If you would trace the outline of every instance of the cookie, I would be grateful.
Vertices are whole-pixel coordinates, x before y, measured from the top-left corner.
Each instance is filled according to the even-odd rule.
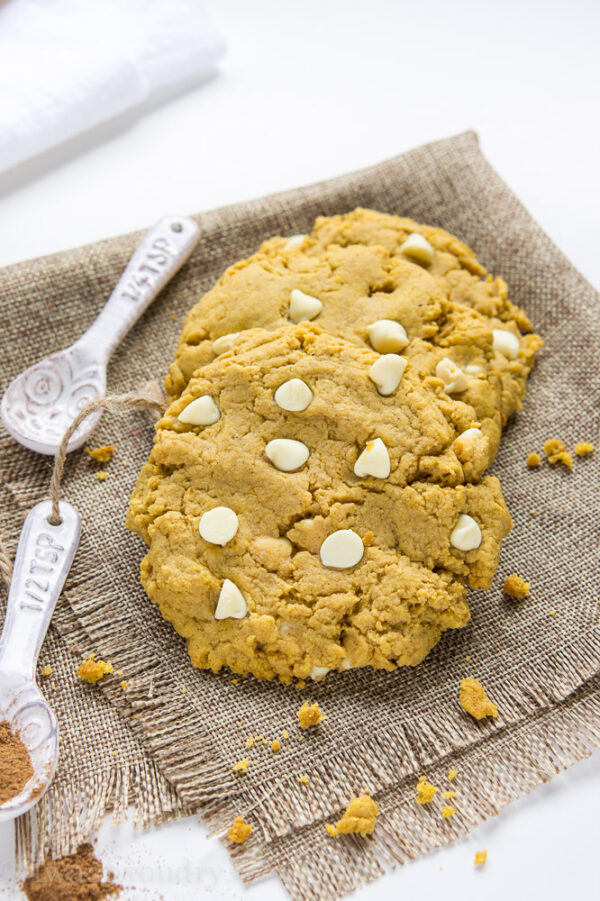
[[[520,408],[526,381],[542,339],[532,333],[527,314],[510,302],[505,281],[489,276],[468,247],[444,230],[417,224],[411,220],[360,208],[350,213],[317,220],[313,231],[299,240],[276,237],[264,243],[256,254],[232,266],[187,315],[174,362],[165,381],[169,397],[179,396],[195,370],[213,360],[220,352],[230,352],[242,331],[255,327],[275,329],[293,320],[293,291],[319,302],[304,314],[327,330],[363,347],[369,343],[369,326],[382,319],[400,323],[411,341],[403,353],[408,358],[443,349],[451,360],[494,385],[495,398],[486,386],[477,415],[489,415],[491,401],[500,427]],[[430,248],[427,256],[405,246],[417,237]],[[430,373],[429,360],[424,359],[424,373]]]
[[[386,669],[419,663],[447,629],[464,626],[469,617],[465,586],[489,588],[498,563],[501,542],[512,524],[497,479],[482,475],[495,449],[497,422],[491,417],[479,424],[473,404],[446,393],[444,381],[433,372],[423,375],[425,357],[409,355],[395,389],[388,396],[380,394],[372,369],[383,357],[367,344],[334,335],[314,322],[272,330],[246,329],[233,351],[220,354],[196,373],[157,425],[156,442],[131,499],[128,523],[150,546],[142,567],[143,585],[162,613],[186,639],[194,665],[218,671],[222,666],[263,678],[319,677],[330,670],[369,665]],[[307,391],[281,389],[295,380]],[[443,351],[426,349],[430,363]]]
[[[250,258],[232,266],[189,313],[165,384],[172,403],[157,427],[155,445],[131,499],[128,523],[149,545],[142,567],[142,583],[165,617],[185,639],[194,665],[289,681],[365,665],[387,669],[419,663],[447,629],[464,626],[469,617],[465,588],[489,588],[498,564],[501,542],[512,525],[497,479],[484,475],[497,451],[503,426],[519,407],[540,342],[524,312],[510,302],[504,280],[488,275],[468,247],[445,231],[360,208],[349,214],[318,219],[310,235],[270,239]]]

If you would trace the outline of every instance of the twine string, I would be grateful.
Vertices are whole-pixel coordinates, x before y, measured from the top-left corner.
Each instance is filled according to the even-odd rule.
[[[92,413],[99,409],[111,412],[115,412],[125,409],[150,410],[158,419],[165,410],[165,400],[158,382],[154,380],[147,383],[140,393],[131,392],[94,399],[82,408],[65,432],[56,453],[49,492],[52,507],[48,522],[53,525],[59,525],[62,521],[59,510],[59,504],[62,494],[62,483],[69,441],[84,420]],[[0,537],[0,574],[8,587],[12,574],[12,565],[4,542]]]

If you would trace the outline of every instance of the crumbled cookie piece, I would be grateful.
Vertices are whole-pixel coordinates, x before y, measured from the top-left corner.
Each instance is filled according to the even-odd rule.
[[[107,472],[105,471],[98,471],[97,473],[96,471],[96,476],[97,480],[101,481],[105,481],[107,478]]]
[[[246,743],[246,747],[250,749],[251,748],[252,748],[255,742],[255,740],[253,736],[249,736],[247,739]]]
[[[369,795],[365,794],[359,797],[353,797],[350,801],[343,816],[335,825],[326,824],[326,829],[329,835],[333,837],[343,834],[355,833],[364,837],[373,833],[379,811],[376,803]]]
[[[308,784],[309,780],[307,776],[306,775],[303,775],[299,776],[299,782],[302,784]]]
[[[239,774],[246,774],[250,763],[249,758],[244,758],[233,765],[232,769],[234,773]]]
[[[423,805],[430,803],[438,790],[435,786],[427,781],[424,777],[420,777],[420,779],[416,786],[416,799],[418,804]]]
[[[299,723],[302,728],[306,728],[320,724],[325,718],[317,702],[311,705],[306,700],[298,712]]]
[[[579,442],[574,446],[574,451],[577,456],[585,456],[590,455],[594,452],[595,448],[594,444],[587,442]]]
[[[527,457],[527,466],[531,468],[536,468],[540,466],[541,462],[541,458],[539,454],[535,452],[530,452]]]
[[[520,599],[529,595],[530,583],[526,582],[516,574],[512,574],[506,578],[503,587],[504,593],[512,597]]]
[[[120,681],[120,685],[121,689],[126,690],[129,686],[129,682],[125,680]]]
[[[277,752],[280,750],[281,746],[280,742],[278,740],[274,740],[271,744],[271,748],[273,752]]]
[[[78,677],[83,681],[91,683],[96,683],[102,679],[104,675],[113,673],[113,664],[97,659],[94,653],[88,659],[83,661],[79,666],[77,670]]]
[[[481,866],[485,865],[487,858],[487,850],[483,850],[475,853],[474,862],[475,866]]]
[[[446,805],[442,807],[442,817],[447,818],[452,817],[456,812],[455,808],[451,806],[447,805]]]
[[[458,770],[454,769],[451,769],[448,774],[448,777],[447,777],[449,781],[453,781],[456,777],[458,774]]]
[[[461,681],[460,686],[460,704],[464,710],[478,720],[490,716],[495,718],[498,714],[498,707],[490,701],[482,685],[477,679],[471,678],[466,678]]]
[[[45,665],[40,671],[41,676],[46,677],[50,676],[52,673],[52,667],[49,665]]]
[[[281,733],[281,735],[283,739],[287,739],[289,738],[289,734],[287,730],[288,729],[283,729]]]
[[[444,798],[448,800],[452,800],[457,795],[456,791],[446,791],[442,793]]]
[[[240,844],[245,842],[249,837],[252,831],[252,825],[244,822],[243,816],[236,816],[232,825],[227,832],[227,836],[231,842]]]
[[[572,454],[566,450],[565,444],[558,439],[548,439],[544,444],[544,451],[549,463],[553,465],[561,463],[567,467],[572,470],[573,464]]]
[[[115,450],[114,445],[106,445],[93,449],[85,447],[85,452],[97,462],[102,463],[106,463],[111,460]]]

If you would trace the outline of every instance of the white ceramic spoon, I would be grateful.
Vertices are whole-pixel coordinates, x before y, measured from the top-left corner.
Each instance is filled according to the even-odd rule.
[[[4,627],[0,640],[0,722],[7,721],[13,733],[20,737],[29,753],[34,773],[21,792],[0,806],[0,821],[20,816],[33,806],[48,787],[55,773],[58,757],[58,725],[55,716],[35,683],[35,668],[41,646],[57,600],[72,562],[80,536],[80,520],[75,508],[62,501],[59,506],[61,521],[59,525],[50,525],[51,501],[40,502],[31,510],[25,521],[18,546],[9,593]]]
[[[7,430],[16,440],[28,448],[43,454],[54,455],[67,428],[84,405],[105,393],[107,361],[118,343],[152,301],[188,258],[199,238],[199,228],[191,218],[170,216],[162,219],[146,233],[102,311],[84,335],[71,346],[30,367],[14,379],[3,396],[0,409],[2,419]],[[81,425],[69,441],[68,452],[76,449],[85,442],[100,418],[102,411],[95,411]]]

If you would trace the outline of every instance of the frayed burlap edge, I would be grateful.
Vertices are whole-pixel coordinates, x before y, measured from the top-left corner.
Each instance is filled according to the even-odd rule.
[[[567,698],[559,707],[542,709],[535,719],[484,737],[464,753],[449,755],[427,770],[427,778],[441,790],[432,803],[424,807],[415,804],[415,781],[413,776],[377,796],[380,813],[372,840],[349,835],[323,842],[324,823],[326,819],[270,843],[263,842],[260,847],[241,846],[233,851],[232,858],[244,882],[250,883],[272,872],[274,857],[276,871],[293,901],[318,901],[338,898],[381,876],[387,869],[401,865],[462,838],[479,825],[570,766],[589,757],[600,745],[600,677],[595,677]],[[441,791],[452,788],[458,794],[452,802],[457,814],[445,820],[441,815]],[[450,783],[447,777],[450,769],[458,769],[458,776]]]

